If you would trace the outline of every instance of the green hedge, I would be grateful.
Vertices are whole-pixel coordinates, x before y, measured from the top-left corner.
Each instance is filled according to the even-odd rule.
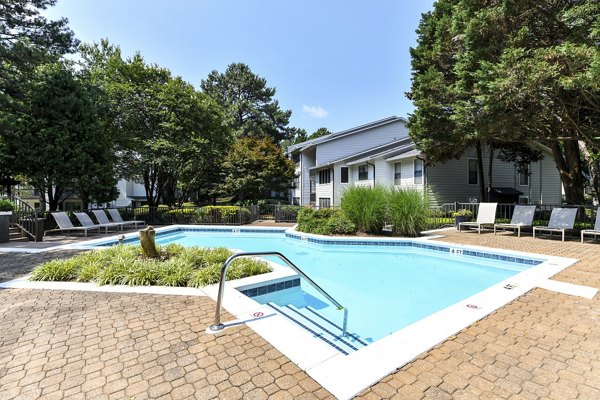
[[[186,207],[169,209],[167,206],[160,206],[155,210],[149,210],[147,206],[136,209],[136,216],[140,219],[144,220],[148,223],[158,223],[169,224],[173,223],[180,224],[245,224],[250,222],[251,218],[251,211],[247,208],[241,208],[237,206],[216,206],[194,207]],[[155,214],[150,215],[151,212]]]
[[[356,226],[344,214],[341,210],[330,209],[328,208],[320,209],[302,208],[298,213],[298,219],[297,230],[302,232],[325,235],[342,234],[354,234],[356,231]]]

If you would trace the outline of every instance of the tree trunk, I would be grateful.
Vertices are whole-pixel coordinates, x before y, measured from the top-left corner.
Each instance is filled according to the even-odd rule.
[[[139,231],[140,242],[144,255],[149,258],[158,258],[159,254],[155,242],[155,232],[152,226],[148,226],[147,228]]]
[[[582,172],[579,146],[577,140],[565,140],[562,144],[557,141],[550,142],[550,147],[553,154],[556,166],[559,172],[565,193],[566,203],[574,205],[584,204],[584,185],[585,179]]]
[[[579,147],[582,155],[588,166],[591,182],[593,193],[597,201],[600,201],[600,168],[598,160],[590,150],[585,142],[579,140]]]
[[[477,167],[478,179],[480,194],[480,202],[486,202],[486,192],[484,178],[484,172],[483,161],[481,141],[476,143],[477,163]]]
[[[152,166],[144,169],[143,174],[144,185],[147,201],[149,207],[156,207],[158,204],[158,200],[160,193],[158,189],[157,180],[158,180],[157,175],[157,167]]]
[[[54,211],[58,210],[59,202],[60,198],[62,194],[63,190],[58,187],[53,187],[52,183],[48,182],[47,186],[47,190],[49,209],[50,211]]]
[[[489,145],[489,153],[488,174],[488,180],[486,196],[486,201],[490,201],[491,193],[492,188],[493,190],[493,165],[495,149],[494,149],[493,145]]]

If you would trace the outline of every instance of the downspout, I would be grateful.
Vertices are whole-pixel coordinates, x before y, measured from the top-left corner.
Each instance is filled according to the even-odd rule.
[[[543,163],[543,159],[542,159],[539,161],[540,165],[540,178],[539,185],[540,189],[539,198],[539,203],[542,204],[543,204],[543,182],[542,184],[543,178],[542,174],[543,170],[543,166],[542,163]]]
[[[423,197],[424,201],[427,201],[427,172],[425,160],[424,158],[417,156],[416,158],[421,160],[423,163]]]
[[[303,206],[304,192],[304,176],[303,159],[303,155],[300,151],[300,169],[299,186],[300,197],[299,206]]]
[[[366,165],[371,165],[373,168],[373,187],[375,186],[376,182],[375,177],[376,179],[376,172],[375,165],[371,163],[368,161],[366,161]]]

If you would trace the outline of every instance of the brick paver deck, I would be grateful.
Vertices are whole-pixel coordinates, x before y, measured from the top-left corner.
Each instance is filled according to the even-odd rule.
[[[212,321],[215,303],[207,298],[197,297],[7,289],[0,291],[0,399],[27,398],[135,399],[156,398],[176,399],[191,398],[253,399],[270,398],[331,398],[330,394],[248,327],[240,326],[214,336],[203,332]],[[600,399],[600,295],[590,300],[535,289],[442,343],[363,392],[359,397],[367,399],[393,398],[398,399]],[[499,235],[448,232],[447,241],[534,252],[577,258],[582,260],[555,278],[563,281],[600,287],[600,245]],[[1,254],[0,274],[6,262],[16,255]]]

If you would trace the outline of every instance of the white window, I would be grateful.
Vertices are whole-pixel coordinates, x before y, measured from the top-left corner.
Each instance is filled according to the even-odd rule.
[[[478,179],[477,160],[475,159],[468,159],[468,184],[473,185],[477,185],[478,183]]]
[[[397,185],[401,185],[401,181],[402,177],[401,172],[402,167],[402,163],[400,162],[398,162],[394,164],[394,184]]]
[[[368,180],[368,165],[360,165],[358,168],[358,179],[359,181]]]
[[[331,199],[329,198],[319,198],[319,208],[330,208],[331,206]]]
[[[341,167],[340,170],[340,175],[341,183],[348,183],[349,181],[349,174],[348,167]]]
[[[330,169],[327,169],[319,171],[319,184],[329,184],[331,181],[331,176]]]
[[[522,186],[529,186],[529,179],[530,175],[529,170],[529,165],[526,165],[522,171],[519,171],[519,185]]]
[[[422,184],[423,182],[423,161],[419,159],[415,159],[414,162],[414,184]]]

